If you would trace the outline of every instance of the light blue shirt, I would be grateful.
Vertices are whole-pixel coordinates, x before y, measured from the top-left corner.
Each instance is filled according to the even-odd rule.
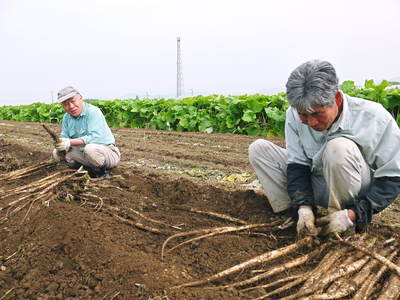
[[[95,144],[106,145],[115,144],[115,140],[113,135],[109,127],[106,122],[105,118],[103,114],[99,108],[93,105],[84,102],[84,106],[82,111],[80,115],[76,118],[66,113],[63,118],[62,125],[62,131],[60,136],[63,138],[75,139],[78,138],[82,140],[87,144]]]
[[[343,109],[341,114],[337,121],[333,123],[330,129],[321,132],[313,129],[307,125],[302,123],[298,115],[297,110],[291,107],[287,110],[286,115],[285,135],[288,158],[288,164],[295,163],[310,166],[313,173],[318,175],[322,175],[323,166],[322,161],[322,156],[328,141],[337,137],[345,137],[352,140],[357,144],[367,163],[373,172],[375,178],[387,176],[390,177],[400,177],[400,130],[396,122],[392,116],[381,104],[371,101],[348,96],[342,93],[343,97]]]

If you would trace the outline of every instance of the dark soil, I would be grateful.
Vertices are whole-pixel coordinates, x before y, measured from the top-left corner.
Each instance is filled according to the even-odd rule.
[[[25,209],[14,215],[0,225],[0,299],[143,299],[150,300],[195,299],[250,299],[255,297],[235,289],[225,290],[192,288],[180,289],[170,289],[176,285],[204,278],[263,253],[295,242],[296,236],[293,229],[281,230],[274,228],[262,235],[242,234],[227,234],[190,243],[166,253],[165,258],[161,260],[161,246],[168,237],[178,232],[236,224],[205,215],[189,212],[188,208],[224,214],[253,223],[266,223],[285,220],[283,216],[273,214],[264,195],[250,184],[256,179],[248,162],[247,149],[255,137],[232,135],[172,132],[138,129],[112,129],[122,154],[121,164],[112,172],[112,177],[101,181],[101,187],[91,191],[103,200],[104,204],[115,208],[127,219],[158,229],[162,233],[154,233],[122,221],[105,210],[88,205],[79,196],[83,194],[76,186],[67,183],[55,192],[48,206],[38,203],[29,210]],[[0,175],[45,161],[51,161],[52,140],[40,124],[0,121]],[[380,239],[399,238],[400,206],[399,200],[375,218],[367,233]],[[32,183],[67,167],[61,164],[23,179],[11,182],[0,181],[0,194],[16,186]],[[132,209],[148,217],[181,228],[180,231],[170,227],[151,222],[131,213]],[[8,195],[0,200],[0,209],[18,196]],[[48,124],[55,131],[59,132],[59,126]],[[276,143],[283,145],[283,139],[272,139]],[[72,201],[68,201],[67,194],[74,196]],[[0,218],[8,212],[0,210]]]

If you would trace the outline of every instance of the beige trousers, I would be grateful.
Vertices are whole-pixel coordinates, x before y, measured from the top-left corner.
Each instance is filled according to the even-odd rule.
[[[356,143],[346,138],[341,137],[330,140],[327,144],[323,156],[323,176],[313,174],[311,178],[315,202],[314,205],[322,206],[332,211],[343,209],[349,201],[358,195],[365,193],[371,184],[372,177],[372,173]],[[286,149],[280,147],[266,140],[259,139],[249,145],[249,160],[261,184],[271,206],[274,212],[280,212],[288,209],[291,205],[289,197],[287,193],[287,153]]]
[[[116,167],[120,160],[120,151],[116,146],[112,145],[107,146],[96,144],[87,144],[82,151],[79,147],[73,147],[66,153],[65,159],[68,165],[72,168],[78,168],[81,164],[87,167],[96,168],[103,167],[109,169]]]

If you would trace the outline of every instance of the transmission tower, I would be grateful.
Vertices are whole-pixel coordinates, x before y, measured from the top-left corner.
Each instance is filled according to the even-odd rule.
[[[177,98],[181,97],[183,94],[183,82],[182,65],[181,56],[180,41],[180,37],[177,37]]]

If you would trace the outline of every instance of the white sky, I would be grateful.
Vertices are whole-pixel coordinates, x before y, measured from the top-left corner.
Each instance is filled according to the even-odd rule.
[[[181,42],[184,86],[187,96],[192,93],[247,94],[282,90],[291,71],[305,61],[316,58],[328,60],[334,64],[341,81],[352,79],[361,84],[366,79],[392,79],[400,76],[400,0],[337,0],[333,1],[311,0],[85,0],[0,0],[0,105],[31,103],[35,101],[51,102],[51,90],[56,95],[57,91],[67,85],[73,85],[87,98],[114,99],[128,95],[173,97],[176,92],[176,37],[181,36]]]

